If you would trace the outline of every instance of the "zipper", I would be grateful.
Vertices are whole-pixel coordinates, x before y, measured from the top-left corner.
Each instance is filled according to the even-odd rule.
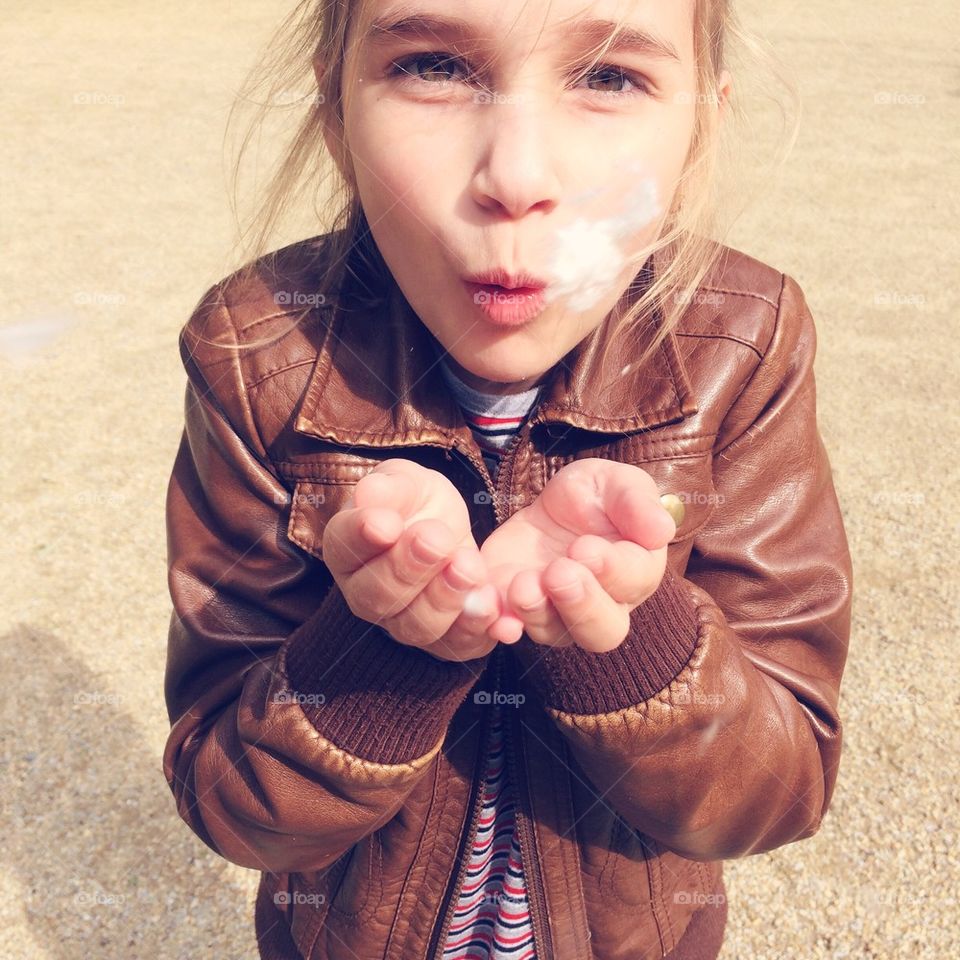
[[[503,724],[505,755],[510,769],[517,801],[515,805],[515,816],[524,878],[532,878],[532,883],[527,883],[527,889],[534,943],[534,957],[553,957],[553,945],[549,926],[542,871],[537,853],[535,836],[527,811],[532,809],[527,778],[521,777],[517,751],[513,749],[513,733],[516,721],[511,717],[510,722]],[[504,491],[509,491],[513,481],[513,455],[517,447],[529,433],[530,424],[529,420],[521,426],[504,452],[497,478],[496,489],[491,489],[487,469],[477,470],[491,494],[497,525],[507,520]],[[455,445],[454,450],[475,467],[479,467],[472,452],[462,450]],[[475,810],[468,833],[471,843],[479,816],[479,805]],[[500,689],[501,664],[500,657],[502,650],[498,645],[496,665],[497,690]],[[442,928],[444,941],[452,918],[452,910],[448,909]],[[463,863],[455,887],[459,890],[465,868]],[[437,938],[433,939],[429,956],[434,957],[433,951]],[[522,738],[518,736],[519,749],[522,750]]]
[[[493,707],[487,711],[478,760],[474,772],[470,802],[467,808],[472,810],[467,831],[462,832],[460,845],[457,856],[458,870],[447,887],[440,910],[441,924],[435,927],[427,950],[427,960],[435,960],[446,941],[467,869],[469,859],[466,853],[472,849],[482,811],[486,782],[486,761],[492,730]],[[495,672],[495,690],[499,690],[502,660],[501,651],[498,646],[494,656]]]
[[[532,823],[527,811],[532,810],[525,764],[522,777],[518,754],[523,749],[518,720],[512,716],[508,723],[503,724],[505,755],[510,768],[516,798],[515,817],[522,869],[525,879],[530,878],[531,882],[526,882],[534,944],[534,957],[552,958],[554,953],[544,892],[544,883]],[[498,477],[496,503],[505,503],[503,492],[512,490],[514,474],[514,452],[518,444],[529,435],[531,425],[529,418],[517,432],[502,461]],[[517,731],[516,750],[513,734]]]
[[[527,811],[532,810],[528,788],[529,784],[526,776],[521,777],[518,752],[522,751],[522,736],[519,732],[519,725],[511,718],[510,722],[504,725],[504,744],[516,795],[515,816],[523,873],[531,882],[526,883],[533,935],[535,957],[552,958],[554,954],[545,897],[543,892],[544,884],[531,821]],[[517,749],[513,748],[513,731],[518,730]]]

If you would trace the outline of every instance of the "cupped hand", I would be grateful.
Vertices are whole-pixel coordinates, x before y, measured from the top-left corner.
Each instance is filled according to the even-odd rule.
[[[516,512],[488,536],[479,551],[502,598],[504,613],[492,631],[499,640],[513,642],[524,632],[536,643],[554,646],[578,645],[591,652],[606,652],[618,646],[628,634],[630,612],[655,591],[665,572],[668,543],[677,532],[673,518],[660,502],[655,480],[639,466],[598,458],[586,458],[568,463],[549,480],[537,500]]]
[[[323,537],[323,557],[354,615],[384,628],[398,642],[420,648],[443,660],[461,661],[485,656],[495,647],[503,631],[499,596],[472,533],[468,509],[459,490],[442,474],[400,457],[384,460],[357,482],[353,495],[327,523]],[[489,630],[500,623],[495,636]]]

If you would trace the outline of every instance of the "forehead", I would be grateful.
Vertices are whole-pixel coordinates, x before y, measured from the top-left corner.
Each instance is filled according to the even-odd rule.
[[[576,43],[588,46],[599,44],[616,31],[618,48],[664,59],[691,60],[693,53],[693,16],[696,0],[570,0],[469,0],[359,0],[358,14],[351,26],[352,41],[374,46],[400,39],[468,43],[472,41],[519,55],[564,48]]]

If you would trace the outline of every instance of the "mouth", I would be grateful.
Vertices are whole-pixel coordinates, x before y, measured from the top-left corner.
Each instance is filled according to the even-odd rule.
[[[495,284],[482,284],[465,281],[465,285],[475,305],[492,325],[507,327],[516,327],[530,322],[544,310],[546,303],[543,288],[519,287],[509,289]]]
[[[499,269],[469,276],[463,281],[474,303],[489,322],[497,326],[514,327],[528,323],[543,311],[546,305],[544,291],[547,285],[542,279],[526,272],[512,273]]]
[[[467,282],[487,286],[496,286],[510,291],[529,290],[541,290],[547,286],[547,281],[525,271],[516,272],[512,273],[503,268],[494,268],[496,269],[470,275],[465,278]]]

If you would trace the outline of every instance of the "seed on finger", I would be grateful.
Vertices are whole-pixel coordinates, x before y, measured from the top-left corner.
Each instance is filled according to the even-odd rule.
[[[470,617],[486,617],[491,611],[489,598],[484,592],[483,588],[471,590],[464,599],[463,610],[466,615]]]

